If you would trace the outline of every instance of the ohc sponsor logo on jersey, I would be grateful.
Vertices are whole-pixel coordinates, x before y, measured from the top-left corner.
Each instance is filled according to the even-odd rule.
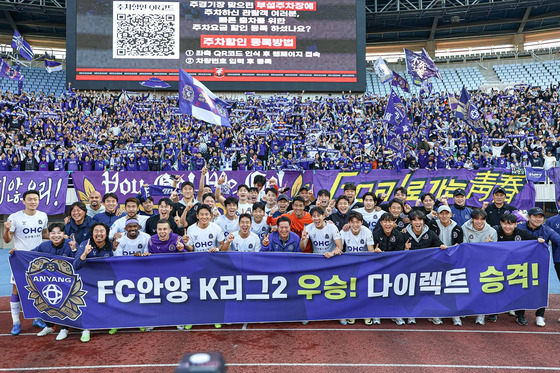
[[[22,230],[23,234],[41,233],[43,229],[42,227],[38,227],[36,228],[23,228]]]
[[[26,275],[27,284],[26,288],[29,292],[28,298],[34,300],[35,308],[53,318],[76,320],[81,316],[81,308],[86,306],[84,299],[87,291],[83,290],[83,284],[80,276],[74,273],[73,266],[68,262],[61,259],[55,259],[51,260],[41,257],[30,262]]]
[[[194,247],[197,248],[204,248],[208,247],[208,248],[212,247],[212,242],[206,242],[202,241],[204,242],[195,242]]]

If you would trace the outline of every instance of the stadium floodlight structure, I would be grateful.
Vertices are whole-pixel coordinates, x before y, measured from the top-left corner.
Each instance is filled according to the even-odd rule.
[[[366,12],[379,14],[383,13],[406,12],[425,12],[429,11],[433,13],[437,12],[448,11],[454,8],[462,7],[481,6],[490,6],[495,9],[497,7],[503,7],[503,9],[511,9],[517,7],[525,7],[535,5],[540,5],[544,2],[540,0],[454,0],[368,0],[366,3]],[[429,14],[430,17],[435,14]]]

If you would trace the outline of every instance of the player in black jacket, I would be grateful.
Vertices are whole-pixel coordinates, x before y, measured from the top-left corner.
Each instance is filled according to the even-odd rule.
[[[447,248],[439,238],[437,234],[428,228],[429,227],[425,224],[426,218],[423,212],[415,210],[413,210],[409,215],[411,222],[406,228],[406,232],[404,234],[406,242],[405,247],[407,249],[413,250],[438,247],[445,249]]]
[[[399,251],[404,250],[405,241],[404,236],[395,225],[397,219],[390,213],[384,213],[380,218],[377,224],[381,229],[375,229],[373,233],[376,249],[379,248],[382,252]]]
[[[514,241],[529,240],[534,240],[537,238],[528,231],[523,229],[517,228],[518,220],[517,216],[511,213],[505,212],[500,219],[500,225],[493,226],[497,233],[497,241],[500,242]],[[525,310],[515,310],[516,320],[519,325],[526,326],[528,323],[525,317]],[[497,321],[497,315],[488,315],[488,321],[495,322]],[[539,243],[545,243],[544,239],[540,238],[538,240]],[[544,315],[544,308],[543,313]]]

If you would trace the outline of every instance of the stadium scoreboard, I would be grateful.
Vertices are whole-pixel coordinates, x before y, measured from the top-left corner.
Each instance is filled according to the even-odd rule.
[[[213,90],[226,91],[365,91],[365,0],[273,1],[215,1],[211,0],[147,1],[75,0],[67,2],[67,79],[77,89],[141,89],[139,82],[155,76],[169,83],[174,90],[178,87],[179,69],[183,69]]]

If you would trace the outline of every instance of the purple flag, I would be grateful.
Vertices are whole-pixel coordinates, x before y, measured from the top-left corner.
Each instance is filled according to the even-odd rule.
[[[463,86],[462,90],[461,95],[457,104],[456,115],[456,117],[461,119],[465,119],[465,115],[468,101],[470,100],[470,96],[468,92],[464,86]]]
[[[21,56],[30,61],[33,59],[34,54],[32,49],[28,42],[27,43],[24,39],[16,29],[14,33],[12,40],[11,45]]]
[[[396,133],[397,135],[401,135],[406,132],[410,130],[407,114],[407,109],[400,99],[396,93],[392,90],[389,98],[385,112],[382,120],[394,126],[390,129]]]
[[[24,76],[15,69],[11,68],[5,61],[0,58],[0,76],[13,80],[20,81],[24,80]]]
[[[392,72],[393,76],[392,83],[391,81],[392,86],[397,86],[404,90],[407,94],[410,90],[410,89],[409,85],[406,79],[394,71]]]
[[[434,76],[439,77],[439,72],[436,67],[434,71],[435,64],[430,59],[425,57],[425,56],[418,54],[404,48],[405,54],[407,67],[408,71],[412,76],[417,78],[422,81]]]
[[[424,59],[425,59],[429,66],[430,70],[436,72],[436,76],[441,80],[443,80],[439,71],[435,63],[431,58],[427,52],[422,47],[422,55]]]
[[[179,107],[181,113],[190,115],[200,120],[213,124],[222,126],[231,127],[229,120],[228,113],[226,109],[227,103],[218,97],[200,82],[185,71],[181,69],[179,72]]]

